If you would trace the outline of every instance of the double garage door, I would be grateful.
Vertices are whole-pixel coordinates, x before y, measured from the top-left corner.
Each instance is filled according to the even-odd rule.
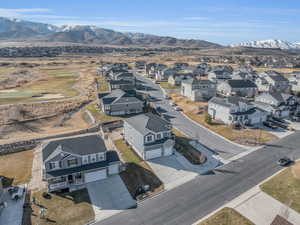
[[[147,151],[145,153],[145,159],[147,160],[156,158],[164,156],[169,156],[173,154],[173,148],[168,148],[164,150],[164,154],[162,149],[158,149]]]
[[[101,170],[87,173],[85,173],[85,183],[93,182],[99,180],[107,178],[107,174],[106,169]]]

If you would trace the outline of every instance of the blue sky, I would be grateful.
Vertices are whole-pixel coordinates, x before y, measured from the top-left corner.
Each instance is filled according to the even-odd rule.
[[[0,16],[17,18],[60,25],[66,24],[70,25],[81,24],[87,24],[122,31],[142,32],[152,34],[172,36],[180,38],[202,39],[223,44],[229,44],[252,40],[279,39],[287,40],[291,42],[300,42],[300,0],[294,0],[197,0],[152,0],[148,1],[138,0],[51,0],[47,1],[35,0],[10,0],[1,2],[0,9]]]

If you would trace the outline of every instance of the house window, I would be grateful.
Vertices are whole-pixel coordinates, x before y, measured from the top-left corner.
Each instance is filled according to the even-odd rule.
[[[54,162],[50,162],[49,165],[50,170],[51,169],[55,169],[56,167],[56,163]]]
[[[98,157],[99,161],[103,161],[105,159],[104,154],[105,153],[98,153]]]
[[[161,139],[162,137],[162,135],[161,134],[157,134],[157,139]]]
[[[92,154],[94,155],[91,155],[91,162],[95,162],[96,160],[96,154]]]
[[[152,136],[150,135],[151,136],[147,136],[146,140],[148,141],[146,142],[151,142],[152,140]]]
[[[70,159],[72,160],[68,160],[67,163],[69,167],[71,167],[76,166],[78,162],[77,159]]]
[[[88,156],[83,156],[82,160],[83,162],[83,164],[88,164],[89,160],[88,161]]]

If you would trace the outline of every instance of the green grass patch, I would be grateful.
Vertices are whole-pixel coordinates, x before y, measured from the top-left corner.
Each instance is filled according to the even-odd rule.
[[[283,171],[260,186],[261,190],[263,191],[284,204],[290,205],[290,207],[299,213],[300,213],[300,179],[293,174],[295,173],[299,173],[300,167],[300,162],[297,163],[297,164],[290,168],[288,168]]]
[[[228,208],[226,207],[216,213],[207,219],[197,225],[255,225],[255,224],[251,222],[251,221],[244,217],[236,211],[234,209]]]

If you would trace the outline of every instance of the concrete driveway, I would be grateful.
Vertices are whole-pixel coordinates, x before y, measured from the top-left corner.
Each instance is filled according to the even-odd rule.
[[[118,174],[105,179],[97,181],[87,184],[87,188],[93,207],[95,213],[95,217],[96,221],[102,220],[122,211],[122,210],[131,208],[136,206],[136,202],[131,196],[121,178]]]
[[[180,162],[178,158],[174,155],[171,156],[158,158],[147,161],[150,166],[159,179],[163,182],[166,190],[169,190],[178,186],[186,182],[191,180],[196,177],[199,173],[192,172],[186,169]]]

